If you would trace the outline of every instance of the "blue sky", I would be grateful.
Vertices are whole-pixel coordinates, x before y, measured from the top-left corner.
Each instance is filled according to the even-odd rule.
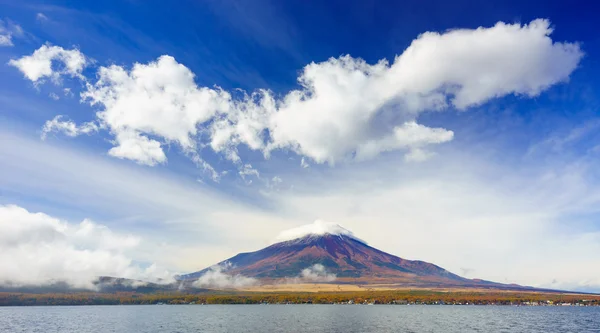
[[[492,2],[242,1],[132,1],[0,2],[0,186],[1,222],[13,242],[3,243],[8,261],[32,260],[31,273],[5,268],[0,280],[38,283],[48,276],[57,279],[73,275],[66,265],[54,270],[30,258],[42,250],[23,234],[45,227],[63,236],[49,242],[58,263],[69,252],[74,261],[94,262],[81,276],[111,273],[143,278],[200,269],[239,252],[260,248],[275,239],[279,232],[321,219],[341,224],[372,245],[405,258],[429,261],[468,277],[555,288],[600,291],[600,225],[598,219],[599,96],[600,42],[593,3],[552,1],[541,4],[513,1]],[[99,255],[97,262],[81,255],[86,251]],[[32,275],[41,277],[33,282],[25,279]]]

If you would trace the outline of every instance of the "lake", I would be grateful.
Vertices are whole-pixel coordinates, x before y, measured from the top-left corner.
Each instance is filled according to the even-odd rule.
[[[129,306],[86,306],[0,307],[0,332],[41,332],[45,333],[62,332],[94,333],[99,332],[312,332],[545,332],[600,332],[600,307],[536,307],[480,306],[368,305],[133,305]]]

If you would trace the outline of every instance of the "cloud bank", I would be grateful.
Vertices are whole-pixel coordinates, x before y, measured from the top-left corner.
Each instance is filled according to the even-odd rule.
[[[86,219],[78,224],[72,224],[41,213],[32,213],[21,207],[13,205],[0,206],[0,261],[2,265],[0,272],[0,286],[43,286],[58,283],[65,283],[74,288],[94,289],[94,282],[100,276],[122,277],[153,282],[172,282],[171,274],[155,265],[143,269],[127,256],[127,251],[137,247],[141,241],[138,237],[118,234],[103,226]]]
[[[498,22],[494,27],[422,33],[393,62],[383,59],[373,65],[348,55],[306,65],[298,78],[300,88],[281,95],[262,89],[249,93],[230,93],[218,87],[200,87],[195,82],[195,73],[166,54],[147,64],[135,63],[131,69],[116,65],[98,68],[96,82],[86,79],[86,87],[81,94],[82,100],[97,109],[97,126],[115,136],[109,155],[150,166],[167,162],[164,145],[175,144],[187,155],[217,178],[215,170],[200,157],[201,150],[208,148],[222,155],[243,170],[244,166],[237,148],[243,145],[268,157],[275,150],[292,151],[301,156],[303,168],[312,163],[333,165],[343,161],[371,159],[385,152],[403,151],[407,161],[419,162],[433,155],[430,147],[453,140],[454,134],[450,129],[429,127],[419,122],[419,115],[426,112],[454,109],[463,110],[509,94],[533,98],[552,85],[565,81],[576,68],[583,55],[578,43],[552,42],[550,21],[539,19],[523,25]],[[78,51],[45,45],[30,55],[10,62],[32,81],[62,75],[80,76],[87,59]],[[87,132],[55,122],[47,126],[72,136]],[[51,68],[52,60],[65,64],[62,70]]]

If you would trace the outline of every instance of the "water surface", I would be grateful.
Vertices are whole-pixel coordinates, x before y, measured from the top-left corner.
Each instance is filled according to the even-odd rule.
[[[99,332],[321,332],[600,332],[600,307],[521,307],[499,306],[427,306],[377,305],[373,306],[359,305],[129,305],[125,306],[56,306],[34,307],[0,307],[0,332],[41,332],[45,333],[62,332],[94,333]]]

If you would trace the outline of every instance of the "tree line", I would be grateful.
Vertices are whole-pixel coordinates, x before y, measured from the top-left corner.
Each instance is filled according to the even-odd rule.
[[[507,292],[446,292],[419,290],[389,290],[385,291],[337,292],[320,292],[316,293],[306,292],[269,292],[214,294],[154,293],[144,293],[128,292],[106,293],[81,292],[73,293],[42,293],[38,294],[28,293],[0,292],[0,306],[78,305],[117,305],[140,304],[291,304],[363,304],[367,303],[378,304],[460,304],[493,305],[560,305],[600,305],[600,296],[589,295],[527,293]]]

